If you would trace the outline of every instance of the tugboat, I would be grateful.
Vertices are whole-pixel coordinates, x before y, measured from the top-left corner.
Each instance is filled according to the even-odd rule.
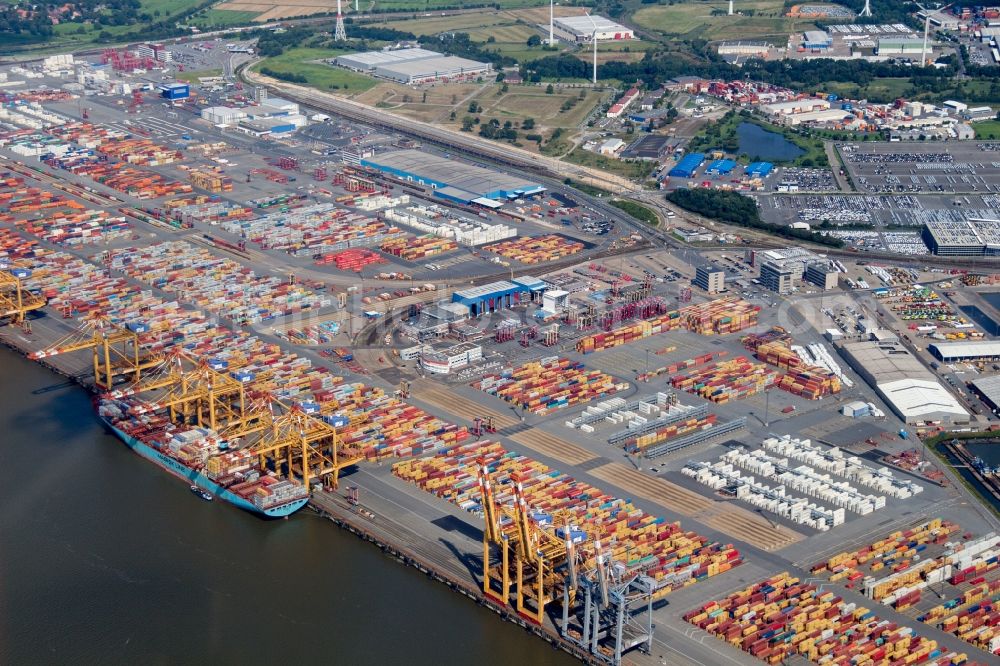
[[[987,463],[977,456],[972,459],[971,464],[973,468],[983,476],[991,476],[994,472]]]
[[[195,485],[191,485],[190,490],[196,495],[197,495],[206,501],[213,501],[213,495]]]

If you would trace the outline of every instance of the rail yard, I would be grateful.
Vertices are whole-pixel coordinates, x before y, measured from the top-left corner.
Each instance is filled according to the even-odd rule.
[[[515,153],[502,160],[472,137],[449,151],[394,130],[389,121],[310,105],[309,93],[288,100],[220,84],[201,85],[198,102],[161,96],[75,95],[48,81],[4,94],[0,147],[0,341],[94,391],[98,417],[130,447],[205,498],[225,499],[234,520],[289,517],[305,505],[589,664],[777,664],[796,657],[819,663],[995,663],[1000,653],[1000,520],[963,485],[960,470],[921,441],[941,432],[993,430],[998,419],[966,382],[999,370],[997,276],[905,258],[875,263],[799,248],[762,248],[746,243],[688,245],[554,179],[545,165],[523,170]],[[204,118],[208,105],[274,115],[241,130]],[[289,115],[309,119],[297,132],[274,132]],[[871,159],[849,169],[875,184]]]

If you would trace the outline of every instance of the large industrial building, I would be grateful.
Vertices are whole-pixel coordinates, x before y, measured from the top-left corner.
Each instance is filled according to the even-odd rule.
[[[420,48],[405,48],[402,49],[360,52],[342,55],[333,59],[334,63],[339,66],[361,72],[373,73],[377,67],[440,57],[440,53]]]
[[[910,38],[906,37],[900,38],[897,37],[878,39],[877,53],[879,56],[890,55],[900,55],[919,56],[923,53],[924,45],[923,39],[915,37]],[[928,54],[932,50],[930,44],[928,44]]]
[[[519,177],[459,162],[417,150],[403,150],[382,154],[360,160],[361,165],[434,189],[434,195],[445,199],[467,204],[477,204],[496,208],[496,199],[511,199],[532,195],[546,190],[543,186]]]
[[[980,398],[989,409],[996,414],[1000,414],[1000,374],[994,376],[977,378],[970,383],[970,387]]]
[[[557,17],[553,21],[555,31],[562,37],[575,42],[591,42],[592,38],[596,37],[597,41],[608,41],[634,39],[635,36],[633,30],[606,18],[596,15],[583,15],[585,16]]]
[[[928,351],[941,361],[947,363],[965,361],[995,361],[1000,360],[1000,341],[980,340],[942,343],[938,342],[928,345]]]
[[[803,41],[803,46],[807,49],[826,49],[832,46],[833,41],[829,33],[819,30],[812,30],[804,32]]]
[[[705,161],[705,154],[701,153],[689,153],[682,158],[668,173],[668,177],[689,178],[693,177],[696,171]]]
[[[874,389],[897,415],[908,424],[941,423],[963,424],[969,422],[969,414],[951,393],[946,390],[929,370],[899,342],[849,342],[841,347],[841,353],[854,370]]]
[[[512,282],[504,280],[454,292],[452,297],[453,303],[459,303],[467,307],[471,317],[477,317],[508,308],[525,300],[536,300],[544,291],[547,286],[533,278],[517,278]]]
[[[923,240],[933,254],[944,256],[1000,256],[1000,220],[993,220],[970,218],[962,221],[934,221],[926,223],[923,230]]]
[[[492,72],[492,64],[472,60],[455,56],[448,56],[421,48],[407,48],[394,50],[361,52],[339,56],[332,60],[336,65],[409,85],[440,81],[475,78]]]

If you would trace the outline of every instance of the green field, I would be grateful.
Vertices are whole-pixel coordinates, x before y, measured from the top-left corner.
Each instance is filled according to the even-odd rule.
[[[972,126],[976,133],[976,139],[1000,139],[1000,121],[996,120],[987,121],[977,122],[972,125]]]
[[[652,209],[633,201],[616,199],[609,202],[611,205],[622,210],[632,217],[651,226],[659,226],[659,218]]]
[[[204,11],[194,16],[186,22],[190,25],[194,25],[200,28],[221,27],[251,23],[259,14],[258,12],[248,11],[241,11],[221,10],[212,8]]]
[[[638,161],[630,162],[607,157],[581,148],[577,148],[563,158],[564,161],[583,166],[592,167],[635,180],[642,181],[650,175],[655,167],[655,163],[648,161]]]
[[[501,14],[492,9],[484,9],[482,13],[463,14],[454,16],[434,17],[391,21],[384,23],[373,24],[412,33],[418,36],[437,34],[447,32],[463,32],[480,35],[483,42],[497,30],[505,30],[516,26],[516,21],[512,18]]]
[[[782,0],[753,0],[737,3],[737,10],[754,11],[754,16],[711,16],[713,9],[725,9],[729,6],[724,0],[710,1],[691,0],[667,5],[643,6],[632,15],[632,21],[640,27],[668,35],[711,40],[761,38],[774,38],[783,44],[791,32],[810,28],[813,24],[807,21],[797,21],[784,17],[784,4]]]
[[[855,83],[845,82],[829,82],[823,86],[823,92],[828,92],[852,99],[867,99],[876,103],[889,103],[898,98],[906,96],[906,92],[910,87],[910,81],[905,78],[878,78],[863,86]]]
[[[147,12],[157,17],[164,17],[179,13],[198,4],[197,0],[140,0],[141,12]],[[159,16],[155,13],[160,11]]]
[[[224,74],[222,69],[210,69],[208,70],[204,70],[177,72],[174,77],[179,80],[186,81],[190,83],[198,83],[199,79],[203,78],[220,77]]]
[[[366,90],[377,84],[376,79],[326,64],[321,60],[341,55],[347,51],[338,49],[294,48],[288,50],[279,56],[268,58],[253,68],[257,71],[265,68],[276,72],[304,76],[307,80],[304,84],[321,90],[332,91],[341,91],[348,95]]]

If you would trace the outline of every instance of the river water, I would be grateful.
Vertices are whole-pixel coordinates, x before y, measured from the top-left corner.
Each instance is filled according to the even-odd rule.
[[[266,522],[221,502],[205,502],[192,495],[186,485],[131,452],[97,422],[85,392],[75,387],[33,393],[65,381],[13,352],[0,347],[0,598],[0,664],[122,664],[227,663],[426,664],[530,664],[567,666],[578,662],[460,595],[385,556],[370,545],[305,510],[286,521]]]

